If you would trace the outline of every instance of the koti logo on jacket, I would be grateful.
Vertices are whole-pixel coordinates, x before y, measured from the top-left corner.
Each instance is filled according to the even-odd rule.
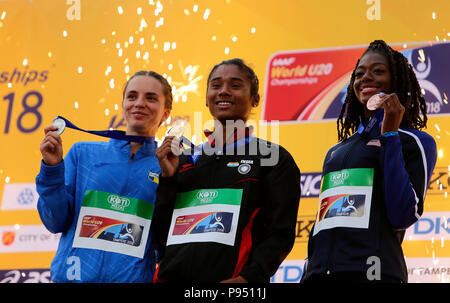
[[[126,207],[130,205],[130,200],[126,198],[115,195],[109,195],[108,197],[108,201],[111,205],[111,208],[123,211]]]
[[[218,192],[215,190],[201,190],[196,195],[198,200],[202,203],[208,203],[218,196]]]

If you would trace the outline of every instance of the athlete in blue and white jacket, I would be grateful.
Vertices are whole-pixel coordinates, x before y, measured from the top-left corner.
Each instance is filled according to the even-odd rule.
[[[141,143],[112,139],[108,142],[80,142],[73,145],[66,157],[62,159],[62,138],[55,132],[56,126],[49,126],[44,129],[46,135],[41,144],[41,151],[43,158],[40,171],[36,179],[37,190],[39,194],[38,209],[42,222],[51,233],[61,233],[61,238],[56,255],[51,265],[51,277],[54,282],[151,282],[155,268],[154,255],[152,251],[150,228],[159,180],[160,168],[156,155],[156,142],[150,138],[147,143]],[[154,137],[159,125],[169,116],[172,99],[170,86],[162,76],[153,72],[137,72],[128,82],[124,90],[123,115],[127,123],[127,135]]]
[[[391,48],[382,40],[373,41],[356,65],[338,121],[339,143],[331,148],[324,159],[319,207],[315,223],[308,242],[308,256],[302,281],[307,282],[365,282],[370,281],[393,282],[407,282],[407,270],[401,245],[406,229],[417,221],[422,214],[426,192],[437,159],[436,144],[432,137],[419,129],[427,125],[426,104],[415,76],[405,57]],[[368,99],[384,91],[377,109],[366,107]]]

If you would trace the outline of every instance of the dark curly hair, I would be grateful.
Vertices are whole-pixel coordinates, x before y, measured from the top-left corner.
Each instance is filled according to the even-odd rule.
[[[393,49],[382,40],[374,40],[364,52],[362,56],[369,52],[376,52],[384,56],[388,60],[390,72],[392,77],[391,83],[392,91],[396,93],[400,101],[405,108],[405,112],[402,121],[402,126],[419,130],[426,127],[427,119],[427,110],[426,103],[417,79],[412,67],[404,56],[399,52]],[[355,71],[359,64],[360,60],[359,58],[352,73],[350,83],[347,89],[347,93],[337,121],[338,140],[343,141],[356,131],[360,123],[360,119],[364,114],[364,107],[358,100],[354,92],[353,86],[355,79]]]

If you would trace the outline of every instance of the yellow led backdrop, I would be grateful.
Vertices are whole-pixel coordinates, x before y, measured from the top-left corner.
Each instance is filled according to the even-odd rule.
[[[278,1],[252,0],[145,0],[140,1],[108,0],[2,0],[0,4],[0,136],[1,147],[0,168],[0,270],[49,268],[54,252],[41,248],[37,242],[46,240],[54,246],[56,242],[40,228],[41,222],[35,208],[25,206],[35,193],[20,189],[21,184],[32,184],[38,172],[41,158],[39,147],[44,128],[58,115],[64,116],[83,129],[100,130],[111,128],[124,129],[121,113],[122,89],[128,77],[138,70],[154,70],[165,75],[173,86],[174,100],[171,117],[158,133],[158,138],[163,137],[169,123],[180,118],[189,121],[191,138],[197,143],[204,140],[200,127],[194,127],[194,115],[204,125],[211,117],[205,105],[206,78],[211,68],[221,60],[239,57],[249,62],[260,78],[260,93],[263,99],[267,64],[272,55],[281,51],[363,46],[378,38],[399,45],[417,42],[436,43],[449,40],[449,2],[445,0],[424,1],[416,0],[355,0],[333,1],[282,0]],[[291,152],[303,173],[320,173],[323,158],[328,148],[336,143],[336,125],[334,121],[279,124],[277,141]],[[425,203],[425,212],[450,214],[447,196],[450,140],[450,121],[447,115],[430,116],[427,130],[438,143],[439,156],[432,189]],[[428,258],[436,263],[450,257],[447,228],[445,217],[439,221],[426,221],[419,231],[430,230],[437,231],[435,236],[414,241],[405,241],[403,245],[407,259]],[[314,220],[318,199],[303,196],[300,203],[297,241],[287,261],[303,260],[306,256],[306,242],[310,220]],[[98,137],[67,128],[62,136],[65,154],[74,143],[81,140],[104,140]],[[252,112],[251,120],[257,121],[257,132],[269,139],[273,133],[260,123],[262,104]],[[286,272],[284,281],[290,279]]]

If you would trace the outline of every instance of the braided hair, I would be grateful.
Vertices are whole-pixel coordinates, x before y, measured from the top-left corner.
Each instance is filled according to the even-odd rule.
[[[419,130],[426,127],[427,119],[427,110],[426,103],[419,84],[413,69],[406,58],[399,52],[393,49],[382,40],[374,40],[364,52],[362,56],[369,52],[376,52],[384,56],[388,60],[390,72],[392,76],[391,91],[396,93],[405,110],[401,124],[405,127]],[[352,73],[350,83],[347,89],[347,93],[337,121],[338,140],[342,141],[346,139],[356,131],[360,123],[360,117],[364,116],[364,105],[359,102],[355,94],[353,87],[355,79],[355,72],[359,64],[360,60],[359,58]]]

